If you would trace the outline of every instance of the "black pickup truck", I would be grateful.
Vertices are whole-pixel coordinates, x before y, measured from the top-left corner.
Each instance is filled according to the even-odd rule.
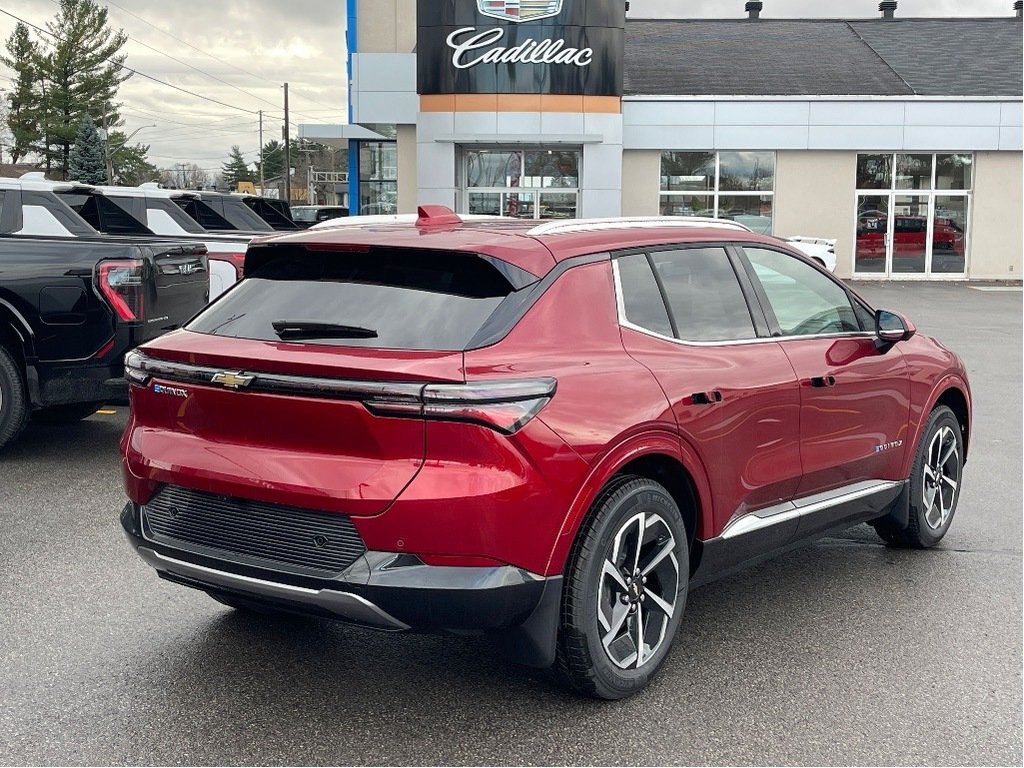
[[[119,239],[94,234],[69,237],[5,234],[3,196],[0,189],[0,448],[17,438],[31,417],[52,422],[68,422],[86,417],[117,393],[122,383],[124,355],[139,344],[181,326],[208,302],[209,280],[205,245],[151,238]]]

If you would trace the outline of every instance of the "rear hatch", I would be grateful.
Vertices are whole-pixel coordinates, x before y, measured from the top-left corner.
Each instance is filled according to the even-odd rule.
[[[134,418],[127,439],[129,470],[139,478],[223,495],[357,515],[382,513],[416,475],[425,457],[424,391],[430,386],[461,387],[464,381],[463,351],[478,332],[515,296],[515,268],[505,264],[512,280],[491,262],[471,254],[424,250],[378,248],[311,250],[304,246],[272,243],[253,247],[246,262],[247,278],[186,327],[142,348],[128,363]]]

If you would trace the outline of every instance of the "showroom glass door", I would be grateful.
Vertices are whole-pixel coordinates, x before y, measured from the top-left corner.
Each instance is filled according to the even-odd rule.
[[[970,204],[973,176],[973,156],[964,154],[860,154],[857,166],[857,206],[854,263],[854,276],[906,278],[941,276],[945,278],[965,275]]]

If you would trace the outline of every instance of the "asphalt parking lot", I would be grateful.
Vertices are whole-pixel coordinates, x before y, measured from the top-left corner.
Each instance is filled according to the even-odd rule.
[[[122,407],[72,427],[31,426],[26,437],[0,457],[0,760],[4,764],[562,764],[1022,764],[1022,293],[983,292],[964,284],[861,285],[860,290],[879,307],[906,311],[922,331],[937,335],[964,356],[973,380],[976,422],[957,518],[941,547],[929,552],[889,550],[866,525],[693,592],[677,643],[663,672],[645,693],[622,703],[603,703],[576,698],[543,674],[511,665],[482,639],[384,635],[314,620],[248,617],[223,607],[204,595],[163,582],[127,548],[116,517],[123,504],[116,444],[126,417]]]

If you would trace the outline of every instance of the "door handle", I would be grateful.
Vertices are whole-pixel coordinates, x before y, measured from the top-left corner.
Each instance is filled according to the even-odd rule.
[[[694,393],[691,397],[694,405],[708,405],[720,403],[725,399],[719,390],[713,390],[711,391]]]
[[[809,381],[810,386],[817,388],[828,388],[835,387],[837,383],[836,377],[829,375],[825,376],[817,377],[812,377]]]

